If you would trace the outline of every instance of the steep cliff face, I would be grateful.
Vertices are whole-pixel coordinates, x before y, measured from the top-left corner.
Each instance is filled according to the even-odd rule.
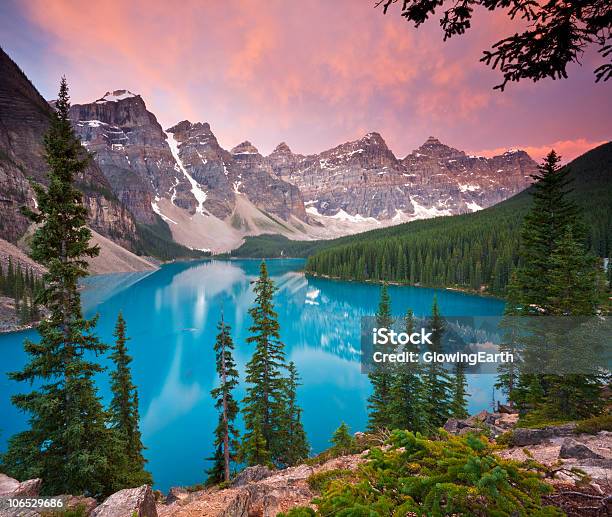
[[[442,205],[453,214],[488,207],[510,197],[527,187],[531,182],[531,176],[537,169],[537,165],[524,151],[510,150],[502,155],[489,158],[470,155],[442,144],[435,137],[430,137],[423,145],[403,159],[402,163],[411,182],[415,186],[414,195],[420,204],[428,206]]]
[[[381,221],[399,221],[443,215],[450,215],[472,211],[492,205],[524,189],[530,182],[530,176],[536,169],[536,165],[524,151],[512,151],[490,159],[471,156],[443,144],[431,136],[419,149],[399,161],[389,149],[379,133],[369,133],[360,140],[346,143],[317,155],[305,156],[293,154],[286,144],[280,144],[268,158],[275,173],[300,188],[309,212],[315,216],[327,216],[359,222],[369,218]]]
[[[108,92],[101,98],[92,103],[71,106],[71,115],[75,129],[85,147],[95,153],[95,160],[115,194],[125,207],[133,214],[137,221],[146,224],[154,224],[156,220],[154,209],[155,196],[166,195],[172,191],[177,205],[193,211],[195,201],[189,193],[189,186],[185,179],[175,169],[175,161],[166,142],[166,135],[152,113],[148,111],[142,98],[125,90],[118,90],[113,92]]]
[[[37,182],[46,183],[47,168],[43,156],[43,138],[48,128],[52,108],[40,95],[25,75],[4,51],[0,50],[0,237],[14,243],[24,234],[30,223],[19,211],[22,206],[35,207],[34,195],[27,178],[31,178]],[[91,227],[127,247],[131,247],[136,229],[132,216],[112,194],[111,186],[96,164],[92,163],[81,177],[77,178],[77,184],[84,194],[84,201],[89,210],[89,223]]]

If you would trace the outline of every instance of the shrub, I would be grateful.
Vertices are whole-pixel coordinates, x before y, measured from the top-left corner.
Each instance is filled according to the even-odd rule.
[[[571,419],[561,419],[557,416],[547,414],[545,411],[539,410],[533,410],[520,418],[515,427],[522,428],[530,428],[535,429],[565,424],[572,421]]]
[[[612,431],[612,414],[608,413],[603,415],[592,417],[586,420],[578,421],[575,431],[576,433],[595,434],[601,431]]]
[[[276,517],[313,517],[317,514],[315,512],[312,508],[306,507],[297,507],[291,509],[285,513],[279,513]]]
[[[322,495],[313,501],[318,505],[317,515],[334,515],[357,516],[385,515],[404,516],[413,513],[420,516],[440,517],[451,514],[480,517],[507,517],[516,515],[522,517],[563,516],[557,508],[542,505],[541,496],[550,492],[552,488],[543,482],[538,473],[526,470],[517,462],[501,459],[492,454],[492,444],[485,438],[472,435],[454,437],[446,433],[438,440],[430,440],[408,431],[393,431],[387,449],[375,448],[370,452],[367,463],[361,466],[349,482],[342,478],[330,480]]]
[[[351,475],[351,471],[346,469],[332,469],[312,474],[307,480],[309,487],[316,492],[320,492],[326,489],[331,481]]]

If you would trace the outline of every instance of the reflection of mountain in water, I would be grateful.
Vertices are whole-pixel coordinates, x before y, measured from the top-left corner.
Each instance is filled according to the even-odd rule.
[[[156,271],[141,271],[143,272],[120,273],[94,276],[85,278],[82,283],[84,289],[81,295],[83,310],[88,311],[100,305],[116,294],[126,290],[155,272]]]

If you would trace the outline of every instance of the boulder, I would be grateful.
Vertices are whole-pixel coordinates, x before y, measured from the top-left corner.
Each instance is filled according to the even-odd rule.
[[[181,487],[171,487],[165,500],[165,504],[171,504],[177,501],[186,500],[189,496],[189,492],[185,488]]]
[[[452,434],[459,435],[465,434],[471,432],[482,432],[482,429],[474,426],[474,422],[469,419],[463,419],[449,418],[443,427],[446,431]]]
[[[217,513],[216,512],[216,517],[249,517],[249,509],[251,501],[248,491],[240,490],[235,493],[234,497],[230,498],[226,507]]]
[[[63,495],[57,496],[62,499],[63,503],[62,511],[71,510],[76,511],[81,508],[86,516],[90,516],[95,508],[96,508],[98,503],[95,498],[83,496]]]
[[[564,439],[558,456],[565,459],[569,458],[584,459],[603,459],[603,456],[602,456],[591,449],[586,445],[570,437]]]
[[[7,497],[14,497],[18,496],[29,497],[34,497],[39,495],[40,489],[42,484],[42,480],[38,478],[20,482],[4,474],[0,473],[0,496]]]
[[[512,445],[522,447],[529,445],[535,445],[540,444],[554,435],[547,429],[515,428],[512,432]]]
[[[232,487],[239,487],[244,486],[250,483],[260,481],[264,479],[273,475],[274,471],[270,469],[266,466],[256,465],[257,466],[248,467],[238,474],[231,484]]]
[[[518,411],[516,410],[511,406],[503,404],[498,404],[498,412],[504,414],[518,414]]]
[[[541,428],[515,428],[512,432],[512,444],[516,446],[520,446],[535,445],[543,443],[546,440],[557,437],[563,437],[572,436],[575,431],[576,423],[570,423],[553,426],[549,426]]]
[[[99,506],[92,511],[92,517],[158,517],[153,491],[149,485],[143,485],[142,487],[121,490],[111,495]]]

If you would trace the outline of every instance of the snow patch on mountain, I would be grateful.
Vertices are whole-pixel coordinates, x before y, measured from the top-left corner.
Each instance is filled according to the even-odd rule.
[[[157,196],[154,201],[151,202],[151,205],[154,212],[160,216],[163,220],[172,224],[177,225],[178,223],[172,219],[163,214],[158,204],[160,200],[161,199]]]
[[[198,207],[196,208],[196,212],[202,214],[204,213],[203,205],[207,198],[207,193],[202,189],[198,183],[187,171],[179,155],[179,146],[173,134],[168,132],[165,132],[170,149],[176,163],[175,166],[175,170],[178,166],[177,172],[182,172],[191,185],[191,191],[198,203]]]
[[[443,216],[453,215],[450,209],[440,209],[434,206],[428,208],[421,204],[412,196],[410,196],[410,200],[414,208],[414,213],[412,217],[413,220],[420,219],[425,219]]]
[[[473,212],[480,210],[482,210],[483,207],[472,201],[473,202],[466,203],[466,206]]]
[[[129,98],[137,97],[137,96],[128,90],[116,90],[112,92],[107,92],[102,98],[95,101],[98,104],[102,104],[106,102],[115,102]]]

